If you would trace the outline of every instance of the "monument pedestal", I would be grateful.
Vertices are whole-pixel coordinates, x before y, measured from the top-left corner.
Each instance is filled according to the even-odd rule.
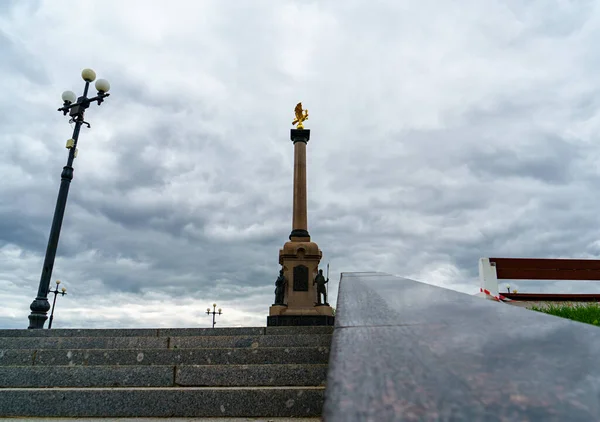
[[[322,255],[316,243],[310,241],[310,237],[297,238],[291,235],[292,240],[286,243],[279,253],[279,262],[283,269],[283,273],[287,281],[284,292],[284,302],[288,305],[272,305],[269,310],[269,315],[267,319],[267,326],[330,325],[334,325],[333,309],[329,305],[317,303],[317,289],[313,282],[318,272],[318,268]]]

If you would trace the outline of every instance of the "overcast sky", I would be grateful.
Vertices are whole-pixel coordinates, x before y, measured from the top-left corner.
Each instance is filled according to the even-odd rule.
[[[278,252],[290,233],[292,212],[293,148],[289,135],[294,107],[299,100],[310,112],[308,158],[309,231],[323,252],[323,267],[331,262],[330,295],[334,304],[340,272],[382,271],[473,294],[479,292],[477,266],[479,257],[598,257],[600,253],[600,113],[600,2],[460,0],[382,1],[117,1],[1,0],[0,11],[0,328],[24,328],[37,289],[71,127],[58,109],[62,90],[82,91],[81,69],[89,67],[111,82],[111,95],[101,107],[92,105],[85,117],[93,127],[82,129],[53,278],[62,280],[69,294],[59,298],[54,327],[182,327],[209,326],[205,309],[215,301],[224,311],[217,326],[264,326],[278,271]],[[510,283],[522,291],[597,292],[599,283],[538,282]]]

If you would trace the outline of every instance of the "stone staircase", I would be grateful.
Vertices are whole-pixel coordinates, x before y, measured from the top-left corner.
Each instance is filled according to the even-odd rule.
[[[259,327],[253,328],[178,329],[98,329],[0,330],[0,417],[307,417],[320,417],[323,404],[332,327]]]

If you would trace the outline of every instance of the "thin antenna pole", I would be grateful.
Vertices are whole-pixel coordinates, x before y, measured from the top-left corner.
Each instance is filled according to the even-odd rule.
[[[327,280],[329,280],[329,270],[330,264],[328,261],[327,268]],[[326,294],[328,297],[328,283],[325,284],[326,290]]]

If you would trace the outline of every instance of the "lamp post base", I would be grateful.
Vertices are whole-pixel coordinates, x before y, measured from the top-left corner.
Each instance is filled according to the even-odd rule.
[[[50,304],[46,298],[36,298],[30,306],[31,312],[28,318],[30,322],[28,329],[43,329],[45,323],[48,318],[47,313],[50,309]]]

